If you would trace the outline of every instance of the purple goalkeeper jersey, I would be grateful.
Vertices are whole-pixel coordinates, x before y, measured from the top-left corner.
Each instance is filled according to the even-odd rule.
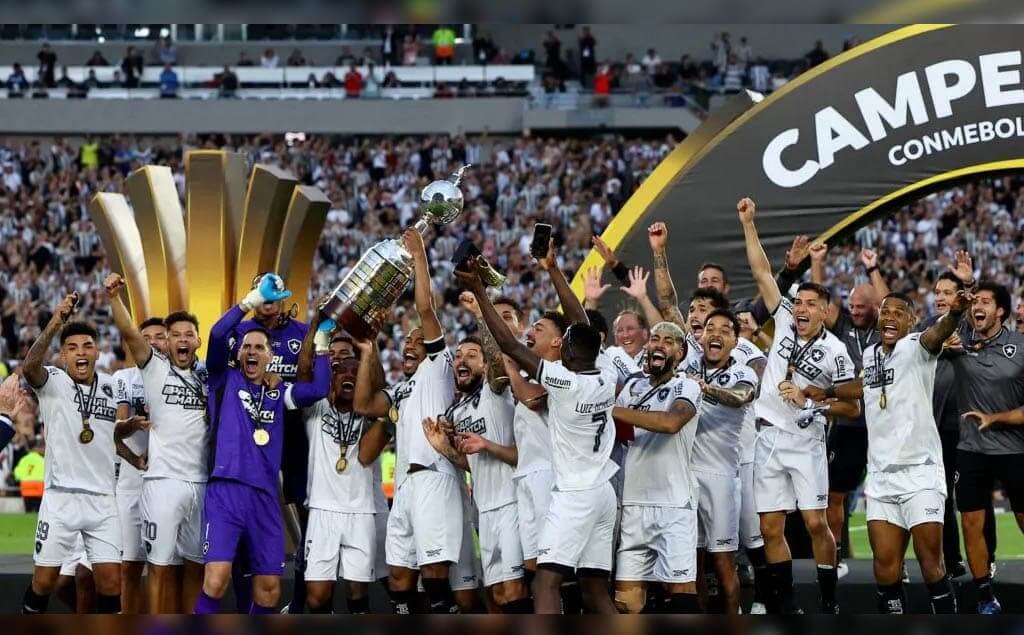
[[[207,362],[209,394],[209,409],[215,432],[211,477],[239,481],[276,495],[278,488],[278,474],[281,465],[284,434],[284,411],[311,406],[329,394],[331,373],[327,356],[318,355],[314,365],[314,377],[311,383],[284,382],[274,389],[249,383],[241,371],[228,367],[230,335],[235,331],[245,313],[235,305],[213,327],[210,334]],[[269,437],[269,443],[261,446],[255,442],[254,431],[262,429]]]
[[[281,326],[268,330],[271,336],[273,356],[266,372],[276,374],[287,382],[295,382],[297,372],[297,362],[303,341],[309,331],[309,325],[300,321],[289,318]],[[234,328],[229,345],[232,356],[236,354],[244,335],[253,329],[261,326],[257,321],[249,319],[241,322]]]

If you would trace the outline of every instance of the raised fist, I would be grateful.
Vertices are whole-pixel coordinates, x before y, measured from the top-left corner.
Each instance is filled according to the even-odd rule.
[[[104,281],[104,288],[109,298],[115,298],[126,285],[125,281],[121,275],[116,273],[110,273]]]
[[[746,224],[754,222],[756,207],[754,202],[750,197],[746,197],[737,202],[737,209],[741,223]]]
[[[654,251],[662,251],[666,248],[668,235],[667,226],[662,222],[657,222],[648,227],[648,235],[650,247]]]

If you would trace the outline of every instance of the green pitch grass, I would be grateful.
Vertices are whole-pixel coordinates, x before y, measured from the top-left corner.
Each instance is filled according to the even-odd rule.
[[[28,556],[32,554],[36,518],[35,514],[0,514],[0,555],[19,555]],[[1024,559],[1024,537],[1018,529],[1011,513],[996,514],[998,541],[998,559]],[[850,534],[852,546],[856,558],[869,558],[871,552],[863,513],[852,514],[850,521]],[[908,557],[914,557],[911,549]]]

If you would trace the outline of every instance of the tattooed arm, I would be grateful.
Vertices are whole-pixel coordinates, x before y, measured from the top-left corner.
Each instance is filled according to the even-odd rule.
[[[751,402],[756,395],[755,387],[750,384],[745,382],[739,383],[731,388],[725,388],[717,386],[713,386],[700,381],[701,385],[702,393],[710,396],[716,400],[722,405],[732,408],[739,408]]]
[[[53,315],[42,332],[31,346],[22,364],[23,374],[30,386],[36,389],[41,389],[48,379],[48,374],[44,366],[46,357],[50,349],[51,341],[63,327],[66,320],[70,319],[77,301],[77,294],[68,294],[54,310]]]
[[[688,332],[686,321],[678,306],[678,296],[668,268],[667,257],[667,241],[668,235],[666,225],[660,221],[648,227],[648,239],[653,252],[654,264],[655,286],[658,300],[657,304],[663,319],[675,323]]]

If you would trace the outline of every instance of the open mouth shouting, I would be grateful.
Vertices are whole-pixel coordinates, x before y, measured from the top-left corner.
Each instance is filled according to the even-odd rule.
[[[984,323],[987,319],[987,315],[985,311],[981,310],[977,310],[971,313],[976,325],[980,325]]]
[[[721,338],[717,336],[713,336],[708,339],[707,346],[708,352],[717,356],[719,356],[724,349],[724,344]]]
[[[343,392],[350,392],[354,390],[354,382],[350,381],[342,382],[340,387]]]
[[[259,363],[258,359],[256,355],[247,355],[243,362],[244,369],[247,374],[255,374],[258,368]]]
[[[88,370],[89,363],[87,359],[82,358],[75,361],[74,367],[77,372],[84,373]]]
[[[467,366],[463,365],[458,365],[455,370],[457,382],[462,385],[472,380],[472,372]]]
[[[525,339],[525,341],[527,348],[532,349],[534,348],[536,342],[535,338],[531,335],[528,334]]]
[[[413,372],[418,365],[419,361],[416,355],[412,351],[408,350],[403,353],[403,367],[406,372]]]
[[[704,324],[698,320],[694,319],[695,320],[691,320],[689,325],[691,333],[694,337],[698,339],[701,337],[704,330]]]

